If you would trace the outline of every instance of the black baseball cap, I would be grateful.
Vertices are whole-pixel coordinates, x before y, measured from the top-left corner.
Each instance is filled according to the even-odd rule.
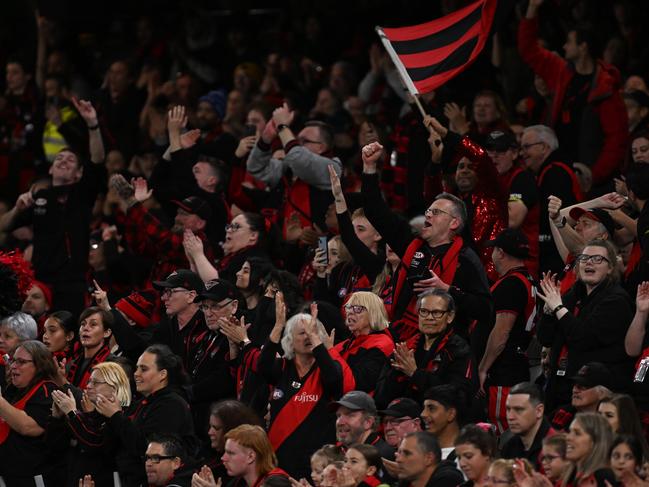
[[[586,388],[591,388],[600,385],[605,387],[612,391],[617,390],[616,381],[613,375],[605,365],[599,362],[590,362],[580,368],[576,376],[571,377],[574,383]]]
[[[176,200],[171,200],[174,204],[188,213],[194,214],[198,216],[203,220],[207,220],[211,217],[212,213],[211,209],[208,203],[204,200],[200,198],[195,196],[191,196],[180,201]]]
[[[356,390],[347,393],[341,397],[338,401],[332,402],[329,405],[329,409],[336,410],[339,406],[343,406],[351,410],[360,410],[367,411],[373,414],[378,413],[374,399],[370,395],[365,392]]]
[[[200,302],[207,299],[219,302],[228,299],[242,301],[243,297],[237,288],[231,282],[221,279],[215,279],[205,284],[205,289],[198,294],[194,300],[194,302]]]
[[[200,292],[204,290],[204,284],[200,277],[195,273],[190,270],[184,269],[178,269],[167,276],[167,278],[163,281],[154,281],[153,285],[155,289],[162,290],[169,288],[177,288],[177,287]]]
[[[530,252],[529,241],[525,235],[520,229],[512,228],[507,228],[499,233],[494,240],[489,241],[484,245],[488,246],[497,247],[503,250],[506,254],[523,259],[529,258]]]
[[[606,210],[599,208],[595,208],[587,210],[579,207],[576,207],[571,210],[569,214],[572,219],[576,221],[583,216],[586,216],[591,219],[600,223],[604,226],[611,237],[613,237],[616,228],[616,224],[610,214]]]
[[[513,132],[497,130],[489,133],[486,138],[484,145],[485,150],[494,150],[498,152],[503,152],[509,149],[515,148],[518,146],[516,138]]]
[[[408,398],[397,398],[389,403],[387,409],[378,411],[380,415],[398,418],[407,417],[413,418],[417,418],[420,416],[422,409],[418,403],[412,399]]]

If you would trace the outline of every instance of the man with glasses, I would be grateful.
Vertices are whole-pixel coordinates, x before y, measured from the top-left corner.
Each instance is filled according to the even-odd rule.
[[[394,448],[398,448],[401,441],[406,435],[413,432],[422,431],[420,415],[421,413],[421,406],[415,401],[409,398],[397,398],[389,403],[387,409],[379,411],[383,418],[383,423],[384,437],[387,444]]]
[[[391,211],[381,195],[376,165],[383,153],[383,146],[375,142],[362,147],[363,171],[362,192],[365,198],[364,210],[367,218],[402,261],[402,265],[394,278],[395,282],[393,298],[391,329],[397,340],[406,340],[418,333],[419,322],[416,295],[427,289],[438,289],[448,292],[458,304],[458,310],[454,326],[458,333],[466,337],[470,336],[470,324],[478,322],[477,326],[489,326],[492,319],[492,305],[485,271],[477,255],[464,241],[462,235],[468,219],[465,205],[459,198],[447,193],[437,195],[425,214],[425,222],[419,236],[413,239],[409,225]]]
[[[559,161],[555,152],[559,147],[559,143],[555,133],[551,128],[543,125],[533,125],[524,130],[521,141],[521,155],[528,169],[532,171],[536,176],[540,204],[539,211],[539,268],[541,272],[547,271],[560,272],[563,267],[563,262],[552,239],[547,206],[546,202],[551,195],[560,199],[564,205],[571,206],[583,199],[575,171],[567,164]]]
[[[502,433],[507,427],[505,404],[510,387],[518,383],[530,380],[527,352],[536,318],[536,290],[533,279],[524,263],[529,257],[529,242],[521,230],[512,228],[502,231],[489,245],[493,248],[491,255],[500,279],[491,287],[496,315],[496,321],[488,336],[485,353],[479,365],[480,389],[488,395],[488,418]]]
[[[443,162],[450,157],[443,157],[444,154],[452,154],[453,161],[459,159],[455,168],[456,193],[465,205],[467,214],[468,230],[464,232],[472,237],[472,242],[490,281],[498,279],[490,257],[490,250],[484,245],[491,240],[502,230],[507,228],[508,220],[506,201],[504,193],[499,186],[498,173],[494,164],[486,152],[467,136],[463,136],[448,129],[432,117],[427,117],[424,122],[431,131],[430,139],[433,167],[438,166],[432,171],[445,172],[448,168]],[[435,194],[443,191],[441,176],[435,175],[427,192]]]
[[[282,221],[286,224],[290,222],[298,223],[303,228],[317,226],[322,229],[326,228],[325,215],[329,206],[332,202],[331,187],[328,165],[332,165],[338,177],[342,174],[342,164],[339,158],[333,156],[334,142],[332,128],[325,123],[317,121],[308,121],[296,137],[291,127],[294,120],[294,112],[285,104],[274,111],[272,118],[266,125],[247,162],[247,169],[250,174],[274,188],[283,183],[283,177],[289,169],[292,174],[292,179],[284,189],[288,198],[282,209]],[[285,154],[283,159],[272,158],[271,146],[277,138],[280,142]]]
[[[425,391],[434,386],[452,383],[463,389],[468,397],[474,397],[478,389],[478,380],[476,367],[469,344],[455,332],[452,323],[455,317],[455,301],[449,293],[438,289],[429,289],[420,294],[416,307],[419,319],[419,333],[405,342],[397,343],[390,367],[386,366],[382,373],[377,386],[376,400],[381,405],[397,397],[410,397],[421,403]]]
[[[158,487],[174,486],[181,487],[190,487],[193,470],[184,465],[188,458],[185,447],[179,438],[171,435],[165,435],[160,434],[151,436],[144,457],[144,465],[147,477],[148,485]]]

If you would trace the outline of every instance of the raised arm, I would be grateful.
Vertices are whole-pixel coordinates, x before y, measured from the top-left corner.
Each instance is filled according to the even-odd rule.
[[[562,200],[552,195],[548,197],[548,215],[550,222],[550,229],[557,249],[564,263],[566,263],[570,254],[575,254],[579,252],[583,246],[581,238],[569,225],[563,225],[560,211]],[[569,246],[564,240],[564,234],[568,236],[570,244]]]
[[[183,247],[190,263],[194,271],[199,275],[203,282],[207,282],[213,279],[218,279],[219,275],[218,270],[210,263],[208,258],[205,256],[203,243],[201,239],[195,235],[191,230],[186,229],[183,236]]]
[[[89,133],[89,142],[90,160],[95,164],[100,164],[104,162],[105,158],[105,150],[99,125],[96,111],[91,102],[84,100],[78,100],[73,96],[72,101],[75,107],[87,125]]]
[[[31,192],[27,191],[19,196],[14,207],[3,215],[0,219],[0,232],[4,232],[11,228],[17,216],[22,212],[33,206],[34,202]]]
[[[364,208],[366,217],[397,255],[403,257],[407,247],[412,240],[411,230],[409,224],[395,215],[391,210],[381,195],[377,171],[377,161],[381,159],[384,150],[382,145],[376,141],[363,147],[361,151],[363,163],[362,193],[364,197]]]
[[[636,311],[633,319],[625,337],[625,349],[627,354],[631,357],[636,357],[640,355],[644,341],[646,330],[646,325],[649,314],[649,282],[645,281],[640,284],[637,289],[636,304]]]

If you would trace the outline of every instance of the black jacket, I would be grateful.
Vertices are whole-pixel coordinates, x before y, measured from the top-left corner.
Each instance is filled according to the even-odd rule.
[[[520,436],[514,435],[504,444],[501,450],[501,457],[507,459],[525,458],[532,464],[537,471],[540,470],[540,455],[542,448],[542,443],[544,438],[555,433],[551,426],[550,422],[544,417],[530,448],[526,450]]]
[[[429,350],[424,350],[425,341],[422,334],[416,335],[408,344],[410,348],[414,349],[417,369],[413,375],[409,377],[395,369],[389,364],[384,367],[378,381],[375,399],[378,408],[385,408],[390,401],[399,397],[409,397],[423,404],[423,394],[431,387],[443,384],[454,384],[466,391],[466,397],[473,397],[478,390],[478,380],[476,366],[468,342],[451,331],[439,336]]]
[[[457,268],[449,293],[453,296],[458,310],[455,320],[456,331],[462,336],[468,337],[470,324],[475,320],[478,322],[475,329],[479,331],[483,328],[490,329],[494,319],[492,299],[485,271],[476,253],[470,248],[466,246],[460,250]],[[366,216],[394,252],[402,258],[413,239],[409,224],[393,213],[381,196],[377,174],[363,174],[362,191],[365,201],[364,207]],[[411,284],[407,282],[399,290],[395,285],[395,293],[393,297],[392,321],[400,320],[414,296]],[[426,244],[421,252],[430,252],[436,255],[442,255],[448,250],[448,246],[441,245],[432,249]],[[474,353],[484,350],[485,343],[470,343]],[[475,336],[483,336],[480,332]]]
[[[624,343],[626,332],[633,317],[633,305],[628,295],[620,285],[606,280],[587,295],[584,283],[578,282],[564,295],[563,302],[569,311],[558,321],[554,315],[543,314],[538,327],[537,335],[542,346],[551,347],[551,368],[546,393],[548,400],[547,408],[551,410],[558,405],[570,402],[572,385],[572,379],[582,366],[589,362],[596,361],[606,365],[619,382],[619,389],[627,388],[632,371],[632,362],[625,352]],[[560,360],[561,349],[565,345],[568,351],[567,360]]]
[[[464,480],[462,473],[457,468],[455,463],[447,460],[443,460],[439,464],[427,482],[426,487],[458,487]],[[410,487],[410,482],[403,482],[399,482],[398,487]]]
[[[182,438],[191,454],[195,453],[197,445],[190,408],[186,401],[169,387],[167,387],[152,394],[132,405],[128,412],[119,412],[110,417],[107,424],[112,434],[119,439],[121,448],[116,458],[117,464],[125,486],[135,486],[147,482],[142,459],[147,447],[146,437],[154,433],[166,433],[178,435]]]

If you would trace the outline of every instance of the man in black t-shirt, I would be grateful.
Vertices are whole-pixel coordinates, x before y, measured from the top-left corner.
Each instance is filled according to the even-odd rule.
[[[508,229],[503,231],[489,244],[494,247],[492,257],[496,270],[500,277],[491,288],[496,315],[496,320],[487,340],[486,350],[479,367],[480,387],[488,394],[488,418],[503,432],[507,427],[505,404],[509,390],[516,383],[529,381],[529,363],[526,353],[530,340],[536,314],[536,293],[533,281],[525,265],[525,261],[529,256],[529,241],[520,229]]]

